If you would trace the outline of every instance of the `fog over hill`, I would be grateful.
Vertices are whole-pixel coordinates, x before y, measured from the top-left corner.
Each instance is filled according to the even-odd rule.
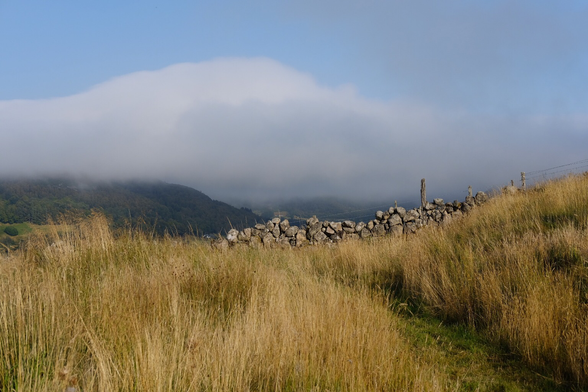
[[[74,175],[99,180],[158,180],[193,187],[218,200],[236,200],[240,203],[302,198],[329,197],[369,203],[385,200],[418,200],[420,179],[427,178],[428,195],[450,199],[463,199],[468,186],[485,191],[518,179],[522,171],[535,171],[587,159],[588,122],[588,4],[584,1],[463,1],[337,0],[185,2],[51,2],[31,0],[24,2],[0,2],[0,175]]]
[[[501,115],[442,109],[423,102],[404,100],[378,101],[364,97],[350,85],[334,88],[321,85],[311,76],[269,58],[223,58],[205,62],[177,64],[155,71],[136,72],[109,80],[86,91],[71,96],[39,100],[0,100],[0,122],[2,129],[2,160],[11,165],[0,165],[0,175],[53,175],[66,173],[104,180],[160,180],[187,185],[201,190],[215,199],[250,200],[301,197],[332,196],[360,200],[403,199],[418,196],[420,179],[425,176],[431,195],[448,198],[462,198],[469,184],[479,191],[504,184],[524,170],[542,168],[549,163],[585,158],[584,146],[588,145],[587,116]]]

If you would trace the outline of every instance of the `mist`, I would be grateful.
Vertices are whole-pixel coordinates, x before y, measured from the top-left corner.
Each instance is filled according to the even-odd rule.
[[[417,194],[421,178],[426,178],[429,195],[436,197],[454,198],[463,194],[469,184],[479,191],[501,186],[519,177],[521,171],[544,168],[554,164],[586,158],[588,115],[487,114],[471,113],[463,109],[452,110],[415,99],[377,100],[363,97],[352,84],[330,87],[321,85],[310,75],[268,58],[221,58],[203,62],[175,64],[159,70],[132,73],[106,81],[78,94],[42,100],[0,100],[0,115],[2,162],[0,176],[43,176],[68,175],[104,180],[160,180],[191,186],[216,199],[244,200],[328,196],[365,200],[400,199]]]

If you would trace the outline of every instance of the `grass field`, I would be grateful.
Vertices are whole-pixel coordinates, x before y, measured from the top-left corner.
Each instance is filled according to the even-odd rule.
[[[155,238],[137,231],[112,232],[105,218],[99,215],[72,225],[70,230],[33,234],[22,249],[0,258],[0,391],[59,391],[71,386],[81,391],[441,391],[531,391],[584,390],[588,385],[588,235],[588,177],[578,176],[542,185],[526,193],[497,197],[448,229],[427,228],[408,238],[349,242],[333,247],[311,247],[300,249],[264,249],[234,248],[222,253],[194,238]]]
[[[34,226],[34,225],[27,223],[19,223],[15,224],[0,224],[0,236],[5,236],[7,235],[4,231],[6,227],[13,227],[17,229],[20,236],[21,235],[25,235],[30,234],[33,230],[34,229],[30,226]]]
[[[24,222],[25,223],[5,224],[0,223],[0,254],[9,251],[15,251],[23,242],[27,240],[32,233],[39,235],[45,235],[58,230],[63,231],[68,229],[67,225],[44,225],[40,225]],[[18,231],[18,236],[10,236],[4,232],[6,227],[15,227]]]

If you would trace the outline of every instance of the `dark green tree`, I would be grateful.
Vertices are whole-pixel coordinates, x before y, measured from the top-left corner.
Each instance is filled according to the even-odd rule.
[[[7,226],[4,230],[4,232],[10,236],[17,236],[18,234],[18,229],[12,226]]]

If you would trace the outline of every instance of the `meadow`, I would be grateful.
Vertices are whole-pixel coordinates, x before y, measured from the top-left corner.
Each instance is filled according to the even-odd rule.
[[[0,391],[136,391],[520,391],[583,390],[588,387],[588,176],[571,176],[515,194],[498,196],[445,229],[428,227],[406,238],[381,238],[320,247],[260,249],[237,247],[221,252],[195,237],[158,237],[140,229],[111,230],[108,220],[101,214],[67,224],[70,229],[31,234],[25,246],[0,258]]]

